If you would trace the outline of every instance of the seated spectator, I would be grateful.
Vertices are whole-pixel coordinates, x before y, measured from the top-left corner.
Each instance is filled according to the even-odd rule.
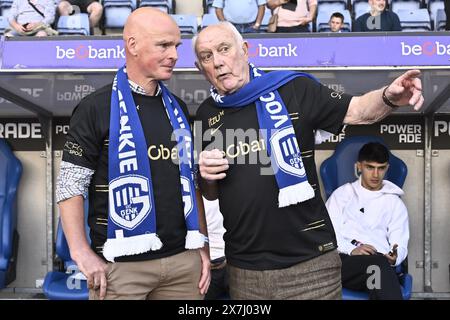
[[[49,26],[53,23],[55,14],[55,5],[53,0],[14,0],[11,7],[10,15],[8,19],[11,29],[5,30],[5,36],[36,36],[41,37],[51,35],[56,35],[57,31],[54,30]]]
[[[238,0],[214,0],[213,4],[217,17],[221,21],[228,21],[232,23],[240,33],[253,33],[258,32],[263,18],[264,16],[266,0],[250,0],[246,1]]]
[[[400,198],[404,193],[399,187],[389,181],[383,179],[388,169],[389,153],[386,147],[379,143],[368,143],[361,148],[358,157],[357,168],[361,175],[359,179],[352,183],[348,183],[335,190],[326,203],[327,208],[335,231],[342,264],[341,272],[342,276],[342,286],[349,289],[369,292],[370,299],[402,299],[401,289],[394,266],[398,266],[407,257],[407,247],[409,238],[408,215],[406,207]],[[369,266],[378,266],[379,269],[370,271]]]
[[[341,29],[343,27],[344,21],[344,17],[341,13],[337,12],[336,12],[332,14],[329,21],[329,24],[331,32],[342,32]]]
[[[317,10],[317,0],[268,0],[267,3],[268,8],[272,10],[273,14],[278,14],[277,33],[288,33],[294,32],[299,33],[306,32],[310,32],[309,23],[312,22],[315,17]]]
[[[445,30],[450,31],[450,0],[444,0],[444,8],[446,16],[446,25]]]
[[[97,27],[102,16],[103,10],[103,6],[96,0],[61,0],[58,5],[58,11],[61,16],[71,15],[75,13],[87,13],[89,16],[89,22],[91,30],[91,34],[94,34],[93,29],[95,27]]]
[[[357,18],[354,24],[354,30],[352,30],[356,32],[379,31],[400,31],[402,30],[399,18],[397,14],[393,12],[386,10],[386,0],[367,0],[371,8],[370,12],[364,14]]]

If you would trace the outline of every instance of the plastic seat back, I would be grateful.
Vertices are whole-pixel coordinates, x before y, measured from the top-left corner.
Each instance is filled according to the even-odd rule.
[[[371,142],[378,142],[386,145],[384,141],[380,137],[374,136],[355,136],[351,137],[347,137],[341,142],[337,146],[332,156],[323,161],[320,167],[320,174],[323,184],[325,193],[327,198],[331,195],[334,190],[346,183],[355,181],[357,179],[356,168],[356,164],[359,151],[364,144]],[[389,168],[386,174],[385,179],[390,181],[401,188],[403,187],[408,171],[405,162],[394,155],[389,150]],[[397,274],[398,272],[403,297],[404,301],[410,299],[412,290],[412,279],[411,275],[407,274],[403,264],[396,269]],[[367,300],[370,296],[365,292],[355,291],[343,288],[343,300]]]
[[[22,163],[17,159],[4,139],[0,139],[0,289],[4,287],[16,279],[16,268],[19,236],[17,230],[17,192],[22,172]]]

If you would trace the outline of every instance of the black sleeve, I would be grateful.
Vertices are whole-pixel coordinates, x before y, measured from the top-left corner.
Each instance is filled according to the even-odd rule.
[[[365,15],[358,17],[355,21],[353,25],[353,31],[356,32],[360,32],[364,31],[362,27],[363,21],[364,20],[366,19],[361,18]]]
[[[294,79],[295,91],[299,102],[301,106],[301,114],[309,120],[312,125],[313,129],[321,129],[334,134],[340,133],[346,113],[352,96],[344,93],[334,91],[323,85],[311,79],[304,77]]]
[[[70,121],[70,125],[63,151],[63,160],[80,166],[95,170],[97,166],[99,156],[101,149],[103,138],[100,131],[100,123],[97,122],[99,117],[92,99],[88,97],[80,102],[74,110]]]
[[[392,12],[392,14],[393,26],[392,31],[402,31],[402,29],[400,21],[398,15],[396,13]]]

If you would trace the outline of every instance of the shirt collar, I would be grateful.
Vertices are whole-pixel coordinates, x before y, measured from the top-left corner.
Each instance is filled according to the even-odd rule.
[[[130,89],[134,92],[141,95],[149,95],[145,90],[144,88],[132,81],[133,80],[128,79],[129,85],[130,85]],[[161,88],[158,82],[157,87],[157,88],[155,96],[159,96],[161,93]]]

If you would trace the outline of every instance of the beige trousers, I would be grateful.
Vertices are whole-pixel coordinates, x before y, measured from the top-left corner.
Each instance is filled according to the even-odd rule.
[[[195,300],[199,300],[205,298],[200,293],[198,286],[201,274],[201,258],[198,250],[188,250],[183,252],[169,257],[153,260],[134,262],[120,262],[108,264],[106,300],[168,300],[172,299]],[[99,290],[89,290],[89,300],[99,300]]]

